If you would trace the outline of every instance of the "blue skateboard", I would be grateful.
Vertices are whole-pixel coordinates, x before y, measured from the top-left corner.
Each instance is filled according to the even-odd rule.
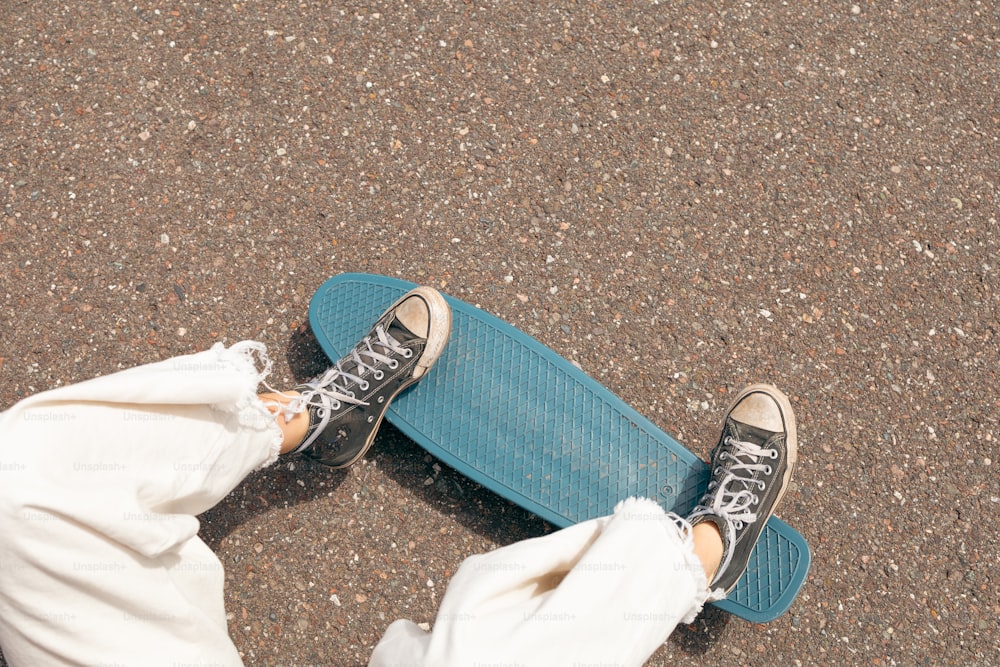
[[[610,513],[618,501],[634,495],[656,499],[667,510],[686,516],[708,485],[708,465],[596,381],[549,348],[505,322],[462,301],[446,296],[453,312],[452,334],[442,356],[427,377],[395,399],[385,417],[408,437],[453,469],[560,528]],[[806,578],[810,562],[809,548],[801,535],[779,518],[770,518],[750,558],[749,568],[727,599],[713,604],[750,622],[764,623],[781,615],[789,608]],[[335,361],[347,353],[391,303],[417,285],[393,278],[363,274],[340,274],[321,285],[311,301],[309,315],[312,330],[326,355]]]

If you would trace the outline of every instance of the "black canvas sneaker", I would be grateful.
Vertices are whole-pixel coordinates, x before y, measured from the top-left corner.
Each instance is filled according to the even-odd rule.
[[[369,449],[391,401],[402,391],[424,377],[442,353],[451,330],[451,310],[443,296],[433,288],[419,287],[407,293],[389,308],[350,352],[324,373],[295,388],[300,394],[285,407],[290,414],[308,408],[310,422],[306,437],[294,451],[335,468],[347,467],[361,458]]]
[[[692,526],[709,520],[718,527],[723,541],[723,557],[709,588],[730,593],[746,569],[752,550],[767,521],[787,489],[797,457],[797,440],[795,420],[789,401],[783,393],[770,385],[751,385],[738,394],[724,418],[722,434],[711,456],[712,471],[708,489],[688,518]]]

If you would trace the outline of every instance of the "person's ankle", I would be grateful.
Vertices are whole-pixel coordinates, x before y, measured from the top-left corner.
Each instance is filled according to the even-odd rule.
[[[692,527],[692,534],[695,554],[700,560],[706,576],[706,582],[711,583],[717,574],[722,558],[724,545],[722,536],[717,526],[711,522],[703,522]]]
[[[309,423],[309,417],[307,409],[289,414],[284,408],[298,396],[300,392],[293,390],[281,392],[270,392],[259,394],[258,398],[273,415],[276,423],[282,432],[283,439],[278,453],[282,455],[292,452],[300,445],[307,435]]]

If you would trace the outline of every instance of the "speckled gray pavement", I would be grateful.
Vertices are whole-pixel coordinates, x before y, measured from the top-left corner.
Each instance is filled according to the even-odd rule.
[[[562,353],[703,457],[709,452],[730,396],[747,382],[772,381],[788,392],[799,415],[801,459],[795,482],[778,514],[801,530],[815,552],[812,573],[787,616],[756,626],[711,609],[670,638],[649,665],[994,665],[1000,663],[998,581],[998,260],[1000,156],[1000,11],[993,2],[527,2],[523,0],[231,2],[82,0],[73,4],[6,0],[0,6],[0,338],[0,407],[39,390],[223,342],[263,339],[274,353],[276,384],[303,378],[322,364],[306,325],[309,296],[327,276],[348,270],[382,273],[431,284],[500,316]],[[391,619],[429,621],[462,557],[550,530],[544,523],[464,480],[387,427],[363,463],[338,473],[296,459],[257,474],[203,519],[203,534],[225,563],[231,634],[249,665],[361,665]]]

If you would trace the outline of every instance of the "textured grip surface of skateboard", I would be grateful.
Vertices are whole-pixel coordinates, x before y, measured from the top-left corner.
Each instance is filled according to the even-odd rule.
[[[427,451],[473,480],[560,527],[610,513],[617,502],[632,495],[657,499],[665,509],[684,515],[694,506],[707,484],[708,466],[666,433],[554,351],[510,325],[469,304],[446,296],[453,311],[453,330],[445,351],[429,375],[395,400],[386,415],[390,422]],[[808,546],[797,532],[778,518],[770,519],[751,558],[749,569],[729,597],[715,605],[756,623],[770,620],[787,610],[805,578],[809,563]],[[341,274],[323,284],[312,299],[309,323],[327,356],[337,360],[350,349],[387,307],[414,285],[394,278],[363,274]]]

